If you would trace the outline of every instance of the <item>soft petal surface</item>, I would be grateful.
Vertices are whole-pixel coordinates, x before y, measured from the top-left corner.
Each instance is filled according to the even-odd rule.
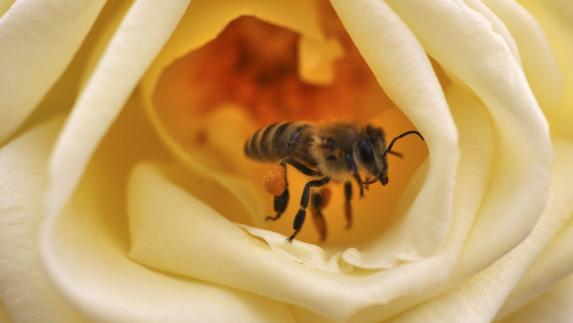
[[[492,116],[498,140],[496,161],[487,195],[462,256],[462,261],[457,270],[459,274],[474,272],[487,265],[518,243],[529,233],[545,206],[549,177],[549,167],[552,154],[547,125],[523,73],[504,40],[495,33],[486,19],[460,2],[390,1],[392,8],[396,10],[418,37],[428,53],[442,65],[444,69],[469,86],[485,104]],[[537,154],[531,155],[532,149]]]
[[[0,302],[12,319],[17,322],[82,322],[83,318],[67,303],[63,300],[44,273],[37,243],[43,216],[43,196],[45,192],[47,181],[45,170],[47,165],[46,161],[51,147],[62,124],[62,120],[58,118],[40,126],[22,135],[9,143],[0,150]],[[0,313],[0,321],[4,321]]]
[[[484,0],[483,2],[500,18],[511,33],[516,42],[526,76],[533,92],[541,107],[545,110],[553,110],[557,108],[561,102],[564,88],[563,78],[559,68],[558,63],[544,32],[534,16],[521,6],[515,0]]]
[[[555,144],[556,156],[553,168],[553,173],[548,204],[540,220],[527,238],[515,248],[492,265],[458,286],[420,306],[410,310],[400,317],[396,322],[419,322],[438,321],[459,322],[488,322],[492,321],[507,298],[524,274],[567,219],[573,214],[573,193],[570,189],[570,184],[573,179],[573,170],[570,166],[573,161],[573,145],[559,140]],[[534,290],[526,289],[515,295],[512,301],[536,292]]]
[[[414,36],[397,15],[384,2],[374,1],[364,1],[359,4],[342,1],[332,1],[333,5],[350,35],[377,78],[381,86],[424,135],[430,151],[429,169],[418,194],[404,214],[400,215],[401,221],[362,254],[350,249],[344,256],[346,261],[367,268],[386,267],[400,261],[415,260],[432,253],[444,243],[450,225],[454,177],[458,158],[457,135],[442,91],[437,78],[426,55]]]
[[[2,75],[0,82],[0,142],[5,141],[10,134],[18,127],[35,108],[50,88],[62,74],[81,44],[104,4],[104,0],[87,1],[39,0],[26,0],[13,3],[5,14],[0,17],[0,68]]]
[[[47,219],[42,235],[42,254],[48,273],[55,284],[70,302],[90,318],[97,321],[126,321],[149,322],[165,321],[252,322],[292,322],[291,313],[286,305],[247,293],[161,273],[148,268],[130,260],[127,255],[129,247],[129,235],[126,220],[124,200],[127,173],[134,161],[140,158],[161,156],[164,152],[156,151],[160,144],[155,140],[141,115],[137,106],[128,104],[127,114],[122,117],[98,150],[78,188],[67,207],[54,217]]]
[[[566,136],[569,140],[573,140],[573,128],[570,121],[573,120],[573,36],[573,24],[571,18],[573,10],[570,4],[564,4],[558,0],[545,2],[541,3],[537,1],[521,0],[520,4],[534,16],[543,30],[557,60],[558,67],[563,79],[563,94],[558,105],[554,106],[549,109],[545,109],[546,115],[551,125],[552,130]]]
[[[80,178],[94,150],[121,110],[145,70],[170,36],[186,8],[189,0],[184,0],[161,3],[154,1],[143,0],[135,2],[121,23],[76,103],[56,146],[50,165],[50,174],[51,178],[47,208],[49,216],[57,213],[64,205]]]
[[[569,276],[553,286],[541,296],[528,303],[522,310],[518,311],[507,318],[499,321],[503,323],[543,323],[547,322],[558,323],[570,323],[573,316],[573,307],[570,305],[573,298],[573,276]]]

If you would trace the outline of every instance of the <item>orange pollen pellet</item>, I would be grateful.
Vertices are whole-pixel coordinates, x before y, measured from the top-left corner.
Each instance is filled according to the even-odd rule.
[[[268,192],[276,196],[281,195],[285,191],[286,187],[286,172],[284,167],[277,165],[271,168],[263,175],[264,185],[264,189]]]

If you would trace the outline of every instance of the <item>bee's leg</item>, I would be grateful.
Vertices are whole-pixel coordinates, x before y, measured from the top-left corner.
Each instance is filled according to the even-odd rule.
[[[330,197],[330,190],[327,188],[323,188],[320,192],[316,192],[311,194],[311,210],[313,217],[313,221],[318,232],[320,237],[320,241],[325,241],[327,234],[327,228],[325,220],[323,215],[322,210],[327,204]]]
[[[265,217],[265,220],[268,221],[270,220],[275,221],[279,219],[287,208],[289,200],[289,191],[287,178],[286,171],[286,163],[281,161],[280,166],[284,168],[284,176],[285,188],[282,194],[274,196],[274,200],[273,207],[274,205],[275,216],[269,216]]]
[[[353,192],[352,185],[350,181],[346,181],[344,185],[344,194],[345,200],[344,209],[346,222],[345,229],[350,229],[352,225],[352,212],[351,201]]]
[[[299,232],[304,222],[306,214],[306,209],[309,203],[310,191],[312,187],[319,187],[324,185],[330,181],[330,177],[324,177],[324,178],[307,182],[303,190],[300,204],[300,208],[296,215],[293,224],[294,233],[287,239],[290,243]]]
[[[292,159],[288,159],[286,162],[291,165],[299,171],[305,175],[310,176],[315,176],[320,175],[320,173],[316,171],[311,169],[304,165]]]

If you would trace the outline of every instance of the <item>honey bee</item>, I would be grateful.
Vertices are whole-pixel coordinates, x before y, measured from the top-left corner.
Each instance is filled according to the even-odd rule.
[[[308,181],[304,187],[300,203],[300,207],[294,219],[293,226],[294,231],[287,239],[291,243],[303,226],[312,188],[317,188],[332,182],[343,183],[344,187],[346,229],[352,226],[352,216],[351,201],[353,193],[352,183],[353,179],[358,186],[361,199],[369,185],[379,181],[383,186],[388,183],[388,170],[387,155],[391,154],[402,158],[402,154],[392,149],[397,140],[409,135],[417,135],[423,140],[423,136],[416,130],[407,131],[393,138],[387,147],[383,129],[370,124],[362,125],[350,122],[329,122],[318,124],[306,122],[283,122],[269,125],[258,130],[244,144],[244,152],[246,156],[256,161],[270,163],[278,163],[283,169],[285,187],[283,191],[274,197],[274,216],[267,216],[266,220],[278,220],[287,208],[289,197],[288,183],[286,173],[286,166],[290,165],[302,173],[316,178]],[[319,192],[312,194],[313,215],[321,240],[326,239],[326,225],[321,211],[323,198]],[[366,174],[365,182],[361,179],[361,172]]]

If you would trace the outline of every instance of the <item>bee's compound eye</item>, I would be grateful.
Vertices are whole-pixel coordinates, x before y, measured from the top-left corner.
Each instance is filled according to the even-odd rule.
[[[365,140],[361,140],[358,145],[358,149],[360,158],[362,162],[366,163],[370,163],[374,161],[374,155],[371,144],[367,141]]]

